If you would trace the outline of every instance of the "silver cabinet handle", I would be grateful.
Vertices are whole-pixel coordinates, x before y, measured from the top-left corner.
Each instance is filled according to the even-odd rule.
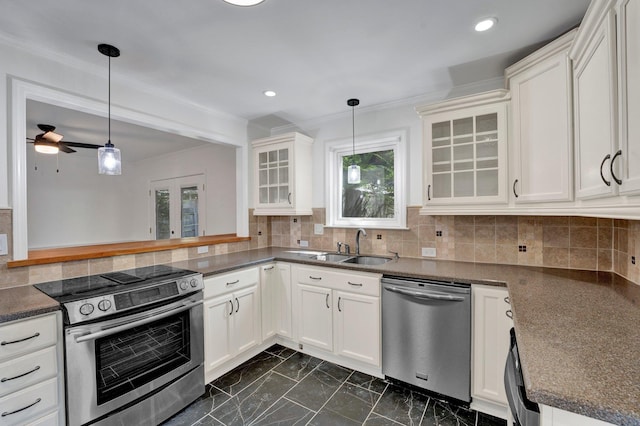
[[[607,160],[611,158],[610,154],[607,154],[603,159],[600,166],[600,174],[601,178],[606,185],[609,186],[611,185],[611,182],[606,180],[603,174],[603,171],[602,171],[604,164]]]
[[[463,297],[454,296],[446,294],[434,293],[427,293],[410,291],[402,289],[395,287],[384,287],[386,290],[407,296],[423,299],[439,300],[457,302],[464,301]]]
[[[227,281],[226,286],[236,285],[235,284],[239,283],[239,280],[239,279],[232,282],[228,282]]]
[[[362,287],[364,285],[361,283],[355,283],[348,281],[348,284],[352,286],[358,287]]]
[[[240,306],[239,300],[237,297],[235,298],[237,306],[235,312],[236,313],[238,313]]]
[[[3,417],[18,413],[27,409],[35,405],[40,402],[41,402],[41,398],[37,398],[33,403],[26,406],[22,408],[9,412],[4,412],[0,415]]]
[[[337,307],[338,305],[338,311],[341,312],[342,312],[341,305],[340,306],[341,298],[342,297],[339,297]]]
[[[229,315],[230,316],[232,315],[234,311],[234,307],[233,302],[232,300],[229,300],[229,302],[231,306],[230,312]]]
[[[508,304],[510,304],[510,299],[507,295],[507,297],[504,297],[504,302]]]
[[[309,276],[310,279],[315,280],[321,280],[322,278],[323,277],[319,277]]]
[[[516,186],[518,182],[518,179],[515,179],[513,185],[513,189],[512,187],[514,195],[517,199],[519,197],[518,193],[516,191]]]
[[[429,202],[431,199],[430,191],[431,187],[431,184],[429,184],[427,190],[427,198]]]
[[[505,312],[505,313],[508,318],[513,319],[513,313],[511,309],[510,309]]]
[[[291,196],[292,195],[290,191],[288,194],[288,203],[291,204],[292,204],[291,197]]]
[[[622,185],[622,180],[616,177],[614,170],[614,163],[617,157],[618,157],[622,154],[622,150],[618,150],[614,155],[611,160],[610,163],[610,172],[613,179],[618,185]]]
[[[328,304],[329,298],[329,294],[326,294],[326,301],[325,299],[326,306],[329,310],[330,309],[329,302]]]
[[[274,268],[274,266],[268,266],[270,267],[266,267],[262,270],[266,271],[273,270]]]
[[[2,341],[0,344],[2,346],[18,343],[29,340],[35,338],[37,338],[40,334],[41,333],[37,332],[31,336],[29,336],[25,338],[20,339],[11,341]]]
[[[4,382],[20,378],[35,372],[39,370],[40,368],[41,367],[37,365],[34,369],[31,370],[26,372],[9,378],[5,377],[0,380],[0,382],[4,383]]]

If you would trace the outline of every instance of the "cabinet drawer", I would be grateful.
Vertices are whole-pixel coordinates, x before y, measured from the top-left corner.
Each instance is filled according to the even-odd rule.
[[[206,299],[244,288],[252,285],[256,285],[259,281],[259,272],[258,268],[252,268],[234,272],[218,275],[208,277],[204,279],[204,298]]]
[[[10,394],[0,399],[0,411],[3,415],[0,419],[0,425],[4,426],[19,425],[23,425],[48,413],[57,409],[58,401],[58,383],[56,378],[55,378]]]
[[[0,397],[4,396],[10,393],[41,382],[49,378],[56,377],[57,373],[57,353],[56,346],[52,346],[37,352],[12,359],[0,364]]]
[[[30,319],[17,321],[0,327],[0,361],[25,353],[30,353],[44,347],[55,345],[57,340],[57,327],[56,314]]]
[[[305,284],[314,285],[366,295],[379,296],[380,292],[380,276],[375,274],[368,274],[337,269],[299,266],[296,268],[297,282]]]
[[[24,426],[56,426],[60,425],[59,420],[60,415],[58,411],[49,414],[43,417],[38,418],[32,421]]]

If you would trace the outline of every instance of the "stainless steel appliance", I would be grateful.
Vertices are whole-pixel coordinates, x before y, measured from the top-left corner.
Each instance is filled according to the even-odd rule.
[[[387,277],[383,277],[382,310],[382,338],[383,346],[382,369],[384,375],[461,401],[470,402],[471,312],[471,291],[469,285],[440,281]]]
[[[505,387],[510,409],[514,420],[517,426],[538,426],[540,422],[539,406],[527,398],[524,385],[516,338],[515,331],[512,327],[510,331],[511,339],[510,348],[505,367],[504,380]]]
[[[203,284],[202,274],[163,265],[157,265],[125,271],[38,284],[37,288],[60,302],[65,315],[64,323],[66,375],[67,417],[69,425],[156,425],[182,409],[204,393],[204,347],[202,294]]]

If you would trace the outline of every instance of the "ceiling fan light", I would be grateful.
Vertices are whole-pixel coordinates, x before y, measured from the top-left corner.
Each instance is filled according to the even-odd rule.
[[[110,175],[121,175],[121,157],[120,150],[114,147],[111,143],[107,143],[104,147],[100,147],[98,150],[98,156],[99,174]]]
[[[222,0],[227,3],[238,6],[254,6],[263,2],[265,0]]]
[[[56,154],[59,152],[59,148],[57,144],[53,142],[43,141],[35,141],[34,144],[36,152],[44,154]]]

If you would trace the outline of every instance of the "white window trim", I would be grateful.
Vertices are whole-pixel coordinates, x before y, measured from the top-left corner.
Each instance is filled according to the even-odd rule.
[[[394,207],[395,217],[390,219],[374,218],[342,218],[340,213],[342,208],[342,168],[341,156],[353,154],[352,138],[332,141],[326,143],[326,157],[328,173],[326,178],[327,192],[327,226],[351,228],[359,227],[383,229],[406,229],[406,197],[407,193],[406,180],[406,156],[407,134],[406,130],[395,130],[382,133],[361,136],[355,139],[355,154],[394,149]]]

